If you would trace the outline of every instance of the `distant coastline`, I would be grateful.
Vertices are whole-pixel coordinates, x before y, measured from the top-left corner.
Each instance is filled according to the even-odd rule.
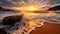
[[[5,11],[10,12],[19,13],[20,11],[19,10],[15,10],[6,8],[0,7],[0,13],[2,11],[3,12],[7,12]]]

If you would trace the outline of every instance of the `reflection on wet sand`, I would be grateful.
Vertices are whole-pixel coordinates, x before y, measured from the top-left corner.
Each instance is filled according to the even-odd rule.
[[[44,26],[40,28],[36,28],[36,30],[32,31],[31,34],[60,34],[60,24],[55,24],[49,23],[45,23],[45,25]]]

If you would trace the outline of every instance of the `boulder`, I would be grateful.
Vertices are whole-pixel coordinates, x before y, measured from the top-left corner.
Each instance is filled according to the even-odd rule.
[[[7,34],[7,32],[3,29],[5,28],[0,28],[0,34]]]
[[[2,23],[5,25],[12,25],[16,23],[21,21],[23,17],[22,15],[18,15],[16,16],[8,16],[4,18],[3,17]]]
[[[60,10],[60,6],[54,6],[56,7],[52,7],[47,10]]]

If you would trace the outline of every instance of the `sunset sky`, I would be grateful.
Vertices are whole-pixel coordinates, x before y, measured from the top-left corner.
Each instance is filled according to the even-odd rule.
[[[0,0],[0,6],[5,7],[20,7],[20,4],[18,4],[22,1],[20,0]],[[51,2],[56,2],[57,5],[60,5],[60,0],[47,0]],[[28,2],[26,0],[23,1]],[[44,0],[44,1],[45,1],[46,0]]]

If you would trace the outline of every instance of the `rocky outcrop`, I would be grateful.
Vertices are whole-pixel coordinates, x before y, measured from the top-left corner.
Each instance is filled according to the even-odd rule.
[[[47,9],[49,10],[60,10],[60,6],[56,6],[54,7]]]
[[[0,11],[15,11],[15,10],[3,8],[4,7],[0,7]]]
[[[24,16],[18,15],[16,16],[8,16],[3,19],[2,22],[4,25],[12,25],[16,23],[21,21],[23,17]]]
[[[0,28],[0,34],[7,34],[7,32],[3,29],[5,28]]]

